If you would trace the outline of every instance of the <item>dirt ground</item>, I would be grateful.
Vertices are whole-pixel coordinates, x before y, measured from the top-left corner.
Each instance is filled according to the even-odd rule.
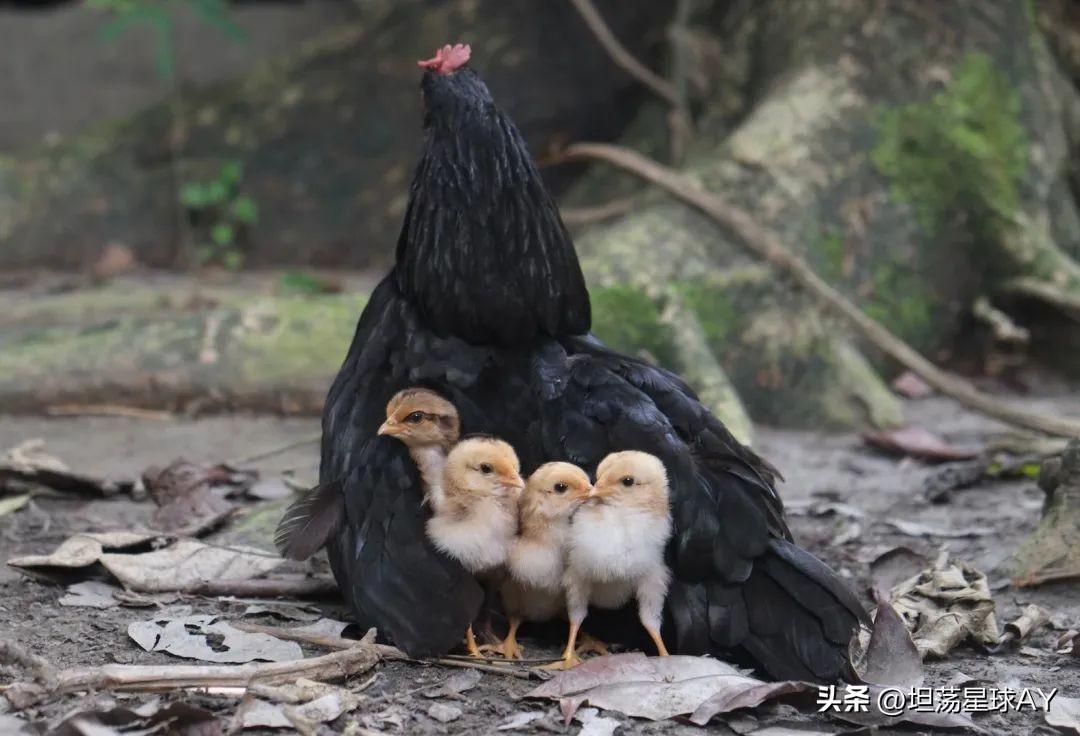
[[[911,460],[898,460],[865,448],[857,436],[759,428],[757,448],[780,468],[788,480],[782,488],[797,540],[851,579],[866,599],[868,562],[890,547],[907,546],[932,558],[944,546],[958,558],[987,573],[993,587],[999,621],[1011,621],[1022,607],[1033,602],[1049,610],[1058,626],[1080,627],[1080,598],[1075,584],[1050,585],[1037,589],[1017,589],[1008,584],[1007,557],[1036,525],[1043,496],[1031,480],[987,483],[952,493],[945,504],[925,501],[922,483],[934,469]],[[49,419],[0,417],[0,449],[32,437],[45,437],[50,451],[81,471],[127,477],[180,456],[195,461],[238,459],[313,436],[318,430],[317,420],[233,416],[192,420],[159,421],[110,418]],[[541,710],[546,715],[516,733],[577,733],[581,725],[562,726],[555,704],[517,700],[537,683],[486,673],[476,687],[450,703],[463,711],[456,719],[444,724],[427,715],[434,701],[419,692],[454,675],[456,671],[428,665],[391,663],[378,666],[376,680],[364,693],[367,705],[325,727],[339,733],[366,713],[367,727],[390,733],[472,734],[493,733],[498,725],[519,711]],[[120,663],[178,663],[171,655],[145,653],[125,634],[128,623],[148,619],[147,609],[118,607],[103,610],[59,606],[64,588],[31,580],[10,569],[0,567],[0,638],[13,638],[60,666]],[[0,518],[0,559],[49,551],[74,531],[130,528],[148,520],[153,505],[123,497],[106,500],[37,496],[28,507]],[[1057,688],[1061,697],[1080,697],[1080,662],[1052,653],[1059,632],[1046,629],[1034,634],[1023,650],[991,656],[963,646],[943,661],[927,663],[927,684],[944,684],[960,672],[1001,686]],[[909,421],[936,430],[958,445],[977,445],[1003,428],[937,397],[907,403]],[[848,732],[842,724],[779,706],[756,711],[761,726],[777,723],[817,733]],[[977,717],[979,725],[994,734],[1053,733],[1038,713]],[[252,512],[217,539],[246,541],[270,549],[269,534],[278,506],[267,513]],[[310,445],[255,463],[265,474],[293,468],[300,479],[312,479],[316,470],[316,447]],[[1061,386],[1027,400],[1031,409],[1080,414],[1080,393]],[[906,536],[887,523],[897,519],[931,524],[938,528],[973,530],[972,536],[952,539]],[[618,734],[700,733],[697,727],[673,722],[650,723],[612,714],[622,724]],[[111,698],[102,696],[72,697],[29,711],[30,718],[54,724],[65,712]],[[237,616],[242,602],[190,597],[180,602],[199,612]],[[235,699],[198,695],[184,699],[227,715],[235,709]],[[844,503],[861,511],[863,516],[820,514],[820,501]],[[714,722],[709,731],[746,734],[754,722],[744,716],[733,723],[736,732]],[[316,604],[330,617],[344,617],[343,609],[331,600]],[[555,650],[524,637],[530,656]],[[145,695],[114,699],[130,704],[146,701]],[[14,672],[0,668],[0,684],[11,681]]]

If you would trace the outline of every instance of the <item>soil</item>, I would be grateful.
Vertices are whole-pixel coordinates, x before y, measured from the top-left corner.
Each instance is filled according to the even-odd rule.
[[[868,562],[887,549],[903,545],[933,558],[941,548],[989,575],[1001,623],[1012,620],[1024,605],[1035,603],[1047,609],[1058,627],[1080,627],[1080,596],[1074,583],[1022,589],[1009,586],[1007,559],[1038,521],[1042,495],[1031,480],[987,482],[950,494],[945,503],[932,504],[923,497],[923,483],[935,469],[918,462],[887,457],[865,447],[857,436],[758,428],[758,449],[780,467],[787,479],[783,491],[797,540],[851,579],[866,601]],[[126,477],[181,455],[194,462],[236,459],[317,435],[317,420],[231,416],[191,420],[157,421],[120,418],[0,418],[0,448],[34,437],[45,437],[50,451],[81,471]],[[429,700],[418,692],[458,672],[429,665],[393,663],[379,665],[375,681],[365,692],[367,705],[327,726],[338,733],[361,715],[381,714],[366,726],[389,733],[472,734],[490,733],[511,715],[526,710],[541,710],[546,715],[518,733],[577,733],[580,725],[562,726],[556,705],[517,700],[536,683],[490,674],[457,700]],[[179,662],[168,655],[144,653],[125,633],[128,624],[151,617],[147,609],[118,607],[103,610],[59,606],[63,587],[29,579],[9,569],[0,569],[0,637],[15,639],[59,666]],[[123,496],[105,500],[38,496],[28,508],[0,517],[0,558],[49,551],[73,531],[129,527],[147,520],[153,505]],[[1032,635],[1023,648],[992,656],[963,645],[944,660],[927,662],[927,683],[941,685],[960,673],[1008,687],[1058,688],[1060,698],[1080,695],[1079,661],[1052,653],[1060,631],[1045,629]],[[1004,428],[939,397],[906,402],[909,421],[932,429],[959,445],[978,445]],[[759,709],[753,714],[763,726],[776,723],[833,734],[851,728],[816,715],[799,715],[789,705]],[[66,697],[28,712],[30,718],[51,724],[76,708],[117,699],[129,705],[149,700],[149,696],[113,696]],[[991,734],[1051,733],[1038,713],[979,716],[976,721]],[[313,477],[317,461],[316,446],[308,445],[256,463],[265,474],[293,468],[301,480]],[[976,529],[971,538],[910,537],[888,524],[897,518],[952,529]],[[1061,389],[1025,399],[1033,409],[1079,414],[1080,394]],[[701,729],[675,722],[648,723],[609,713],[621,723],[620,734],[693,733]],[[269,548],[269,527],[241,522],[218,539],[238,538]],[[188,598],[180,602],[199,612],[237,615],[240,603],[220,599]],[[184,699],[228,716],[236,709],[236,699],[191,694]],[[861,518],[810,512],[822,500],[846,504],[866,514]],[[453,704],[463,713],[445,725],[426,715],[434,702]],[[529,656],[554,653],[556,648],[524,636]],[[325,615],[340,618],[346,614],[334,600],[316,603]],[[17,673],[0,667],[0,683],[9,682]],[[742,733],[749,722],[744,716],[738,725]]]

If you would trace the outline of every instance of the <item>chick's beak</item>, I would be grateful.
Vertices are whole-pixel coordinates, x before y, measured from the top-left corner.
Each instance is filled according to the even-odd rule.
[[[518,473],[509,473],[501,476],[502,484],[509,490],[516,494],[520,494],[523,490],[525,486],[525,482]]]
[[[387,435],[392,436],[396,434],[397,430],[397,423],[388,419],[380,426],[377,432],[378,435]]]

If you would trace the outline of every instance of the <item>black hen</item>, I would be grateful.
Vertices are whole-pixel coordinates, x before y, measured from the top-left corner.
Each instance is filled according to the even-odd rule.
[[[507,439],[518,449],[525,472],[548,460],[569,460],[591,471],[611,451],[636,448],[662,457],[669,471],[676,529],[668,554],[674,577],[666,612],[675,629],[664,634],[679,653],[733,653],[753,660],[774,677],[832,681],[844,675],[848,641],[865,614],[853,594],[827,566],[791,542],[771,466],[737,441],[676,375],[605,348],[589,334],[589,300],[573,245],[517,131],[474,72],[464,67],[468,47],[445,47],[427,66],[423,79],[426,143],[412,186],[394,268],[371,295],[344,364],[328,396],[323,419],[321,488],[285,515],[279,540],[285,553],[303,557],[325,541],[336,578],[360,623],[373,626],[414,656],[442,653],[454,646],[481,606],[482,590],[455,562],[436,553],[425,538],[418,480],[402,445],[375,435],[390,396],[407,385],[427,385],[446,394],[459,407],[465,432],[488,432]]]

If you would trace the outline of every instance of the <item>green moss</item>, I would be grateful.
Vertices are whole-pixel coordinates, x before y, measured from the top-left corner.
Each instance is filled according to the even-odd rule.
[[[1019,183],[1028,163],[1028,144],[1020,119],[1020,98],[1011,82],[984,53],[968,53],[948,87],[928,100],[885,110],[878,121],[872,159],[877,169],[891,180],[894,197],[911,205],[922,226],[933,233],[948,216],[965,213],[977,236],[996,237],[1020,208]]]
[[[815,258],[818,274],[825,280],[831,284],[837,284],[846,279],[849,274],[845,273],[845,262],[847,255],[845,240],[842,230],[836,227],[827,226],[822,228],[817,237],[812,240],[811,251]]]
[[[678,287],[687,306],[698,318],[708,342],[718,354],[722,354],[723,347],[736,326],[737,316],[734,300],[728,290],[706,283],[686,283]]]
[[[672,366],[675,352],[668,328],[661,322],[659,305],[643,291],[632,286],[616,285],[608,287],[594,288],[591,292],[594,334],[614,349],[634,355],[643,350],[649,352],[661,365]]]
[[[879,322],[896,335],[920,347],[926,346],[932,339],[934,328],[935,297],[925,284],[917,269],[907,268],[901,264],[885,260],[874,266],[872,274],[872,291],[862,306],[867,315]]]

